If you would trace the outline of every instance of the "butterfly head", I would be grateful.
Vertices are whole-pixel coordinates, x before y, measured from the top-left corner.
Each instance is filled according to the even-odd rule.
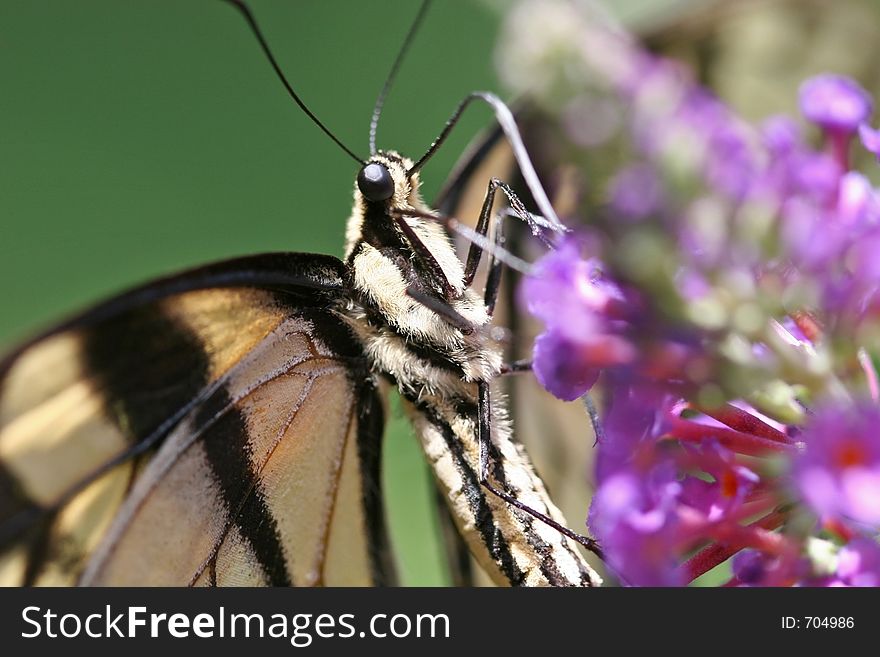
[[[409,170],[412,166],[412,161],[392,151],[380,151],[369,159],[361,168],[358,174],[355,195],[359,205],[368,206],[382,205],[395,208],[415,207],[421,203],[418,195],[419,181],[418,173],[409,174]]]
[[[395,226],[392,210],[402,210],[417,209],[423,211],[428,209],[423,202],[419,191],[420,181],[418,172],[410,172],[413,162],[393,151],[379,151],[362,164],[357,176],[354,192],[354,206],[346,230],[346,258],[364,239],[375,244],[389,244],[399,242],[398,230]]]

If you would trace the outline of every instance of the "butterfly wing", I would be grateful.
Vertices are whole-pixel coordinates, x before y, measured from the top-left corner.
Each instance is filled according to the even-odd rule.
[[[269,254],[220,263],[164,279],[111,300],[24,345],[0,363],[0,581],[10,584],[338,584],[383,584],[393,577],[385,536],[378,473],[383,410],[359,346],[331,307],[343,295],[342,264],[332,257],[297,254]]]

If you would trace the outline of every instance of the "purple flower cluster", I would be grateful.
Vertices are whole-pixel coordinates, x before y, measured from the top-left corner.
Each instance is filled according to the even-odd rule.
[[[605,402],[588,524],[620,581],[630,585],[683,585],[729,560],[730,585],[880,586],[880,428],[880,384],[871,355],[880,355],[880,214],[880,196],[864,174],[854,169],[851,151],[855,139],[880,159],[880,131],[869,126],[873,100],[853,79],[827,74],[807,80],[800,89],[800,112],[821,136],[818,148],[794,118],[778,116],[752,126],[692,80],[680,66],[648,55],[626,40],[605,35],[604,49],[583,48],[575,56],[595,59],[585,68],[597,75],[629,121],[619,137],[629,143],[629,158],[609,181],[605,205],[583,209],[590,225],[539,260],[521,290],[525,305],[546,326],[533,347],[534,373],[545,388],[563,400],[577,399],[596,385]],[[570,116],[561,129],[572,130]]]
[[[790,567],[798,562],[796,547],[772,534],[785,517],[774,510],[780,498],[761,461],[794,456],[796,448],[786,435],[749,412],[730,405],[715,410],[711,416],[697,411],[660,385],[624,380],[610,373],[607,393],[610,397],[597,457],[596,474],[597,486],[587,524],[606,552],[608,565],[627,585],[646,586],[684,585],[745,546]]]
[[[599,484],[590,510],[589,525],[595,536],[599,537],[608,557],[608,564],[626,584],[646,586],[684,585],[690,578],[689,571],[678,561],[681,555],[716,535],[728,537],[737,533],[739,521],[745,513],[753,513],[756,499],[760,503],[759,477],[747,467],[737,463],[734,452],[709,435],[704,440],[676,445],[670,440],[681,423],[673,397],[654,386],[616,381],[611,387],[612,400],[604,422],[604,435],[597,461],[597,480]],[[692,428],[704,430],[695,422]]]
[[[611,568],[627,585],[683,585],[739,552],[733,563],[734,582],[744,585],[864,585],[880,580],[880,548],[868,538],[880,529],[880,408],[876,401],[827,403],[793,425],[775,421],[742,402],[705,407],[691,400],[699,399],[696,389],[668,372],[658,377],[655,353],[642,354],[643,345],[633,340],[633,322],[628,320],[623,306],[632,299],[598,270],[598,262],[582,259],[576,241],[566,241],[539,262],[522,290],[531,311],[545,322],[546,331],[535,341],[534,370],[540,382],[556,396],[569,401],[587,392],[604,372],[602,392],[608,398],[596,466],[596,489],[589,515],[589,528],[602,545]],[[805,512],[814,517],[816,535],[832,533],[840,541],[835,576],[818,576],[805,555],[805,539],[778,532],[788,518]],[[779,327],[796,342],[809,341],[789,319],[798,338]],[[677,363],[691,364],[686,357]]]

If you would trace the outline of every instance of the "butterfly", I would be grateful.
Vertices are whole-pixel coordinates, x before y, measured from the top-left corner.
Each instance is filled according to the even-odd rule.
[[[300,108],[359,165],[343,260],[317,254],[271,253],[224,261],[154,281],[110,299],[23,344],[0,361],[0,580],[14,584],[210,585],[384,585],[396,582],[386,529],[379,471],[383,417],[382,388],[398,388],[461,538],[493,582],[508,585],[591,585],[599,583],[522,449],[513,440],[505,412],[491,385],[504,366],[489,329],[501,268],[490,242],[477,240],[462,263],[437,217],[421,200],[419,173],[471,101],[489,103],[515,152],[528,186],[552,229],[553,209],[542,193],[508,109],[491,94],[467,97],[431,148],[418,161],[375,148],[375,128],[385,90],[374,114],[370,158],[361,159],[321,124],[287,82],[249,8],[238,0],[227,0],[247,21],[276,72]],[[491,195],[500,190],[516,205],[516,195],[501,182],[493,183],[477,225],[478,237],[491,233]],[[471,286],[482,257],[490,259],[485,294]],[[402,55],[428,5],[425,1],[402,48]]]

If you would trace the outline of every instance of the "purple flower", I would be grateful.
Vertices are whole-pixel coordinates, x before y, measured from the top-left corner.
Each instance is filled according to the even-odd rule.
[[[555,250],[549,252],[535,264],[532,274],[525,280],[523,293],[528,310],[550,327],[558,328],[569,338],[576,340],[586,333],[595,333],[602,325],[601,314],[613,295],[612,287],[604,285],[598,277],[598,263],[582,259],[580,253],[580,246],[574,239],[562,241]]]
[[[682,480],[682,503],[700,511],[709,522],[716,522],[723,520],[740,507],[747,495],[759,481],[759,477],[746,467],[737,463],[734,454],[714,441],[709,441],[696,455],[702,469],[713,477],[713,481],[708,481],[690,475]]]
[[[880,546],[872,540],[860,537],[853,540],[841,548],[838,554],[838,562],[835,574],[841,583],[847,586],[860,587],[880,587]]]
[[[591,506],[589,522],[591,530],[603,546],[608,564],[625,584],[636,586],[680,586],[686,583],[677,562],[680,551],[680,526],[676,512],[676,499],[680,491],[673,469],[659,465],[647,476],[634,470],[623,470],[605,480],[596,493]]]
[[[597,482],[601,485],[604,480],[620,470],[631,468],[634,461],[650,465],[654,454],[656,440],[667,431],[667,418],[675,400],[660,387],[642,382],[619,381],[612,373],[607,392],[609,406],[603,419],[604,437],[599,444],[599,451],[596,458],[596,470]],[[643,452],[647,456],[641,459]]]
[[[828,586],[827,579],[817,579],[813,573],[813,566],[809,559],[796,554],[778,555],[770,554],[757,549],[748,548],[740,551],[733,558],[731,564],[733,574],[740,586],[753,587],[790,586],[796,583],[802,586]]]
[[[866,177],[860,173],[852,171],[841,177],[837,206],[837,220],[851,227],[858,227],[869,222],[875,222],[880,216],[880,204],[872,186]]]
[[[795,185],[794,191],[814,200],[823,205],[832,203],[837,192],[841,176],[844,172],[838,161],[826,154],[802,153],[791,162],[793,177]]]
[[[768,574],[768,565],[769,557],[765,554],[757,550],[750,549],[746,549],[739,552],[733,557],[732,564],[732,571],[735,577],[741,582],[746,585],[759,586],[763,584]]]
[[[880,408],[866,403],[849,408],[825,408],[817,411],[801,437],[806,448],[793,465],[794,480],[803,499],[823,518],[837,519],[880,528]]]
[[[537,263],[532,274],[525,280],[523,292],[529,311],[544,321],[547,330],[536,339],[533,356],[533,368],[540,383],[550,392],[561,399],[569,401],[581,396],[595,383],[599,370],[608,366],[629,362],[634,354],[634,350],[627,340],[615,334],[607,311],[611,302],[621,298],[620,291],[599,276],[596,263],[581,259],[579,246],[574,240],[566,240]]]
[[[617,173],[610,185],[610,205],[616,217],[639,220],[646,218],[658,211],[662,207],[664,191],[661,181],[655,169],[648,164],[635,164],[625,168]]]
[[[801,133],[797,124],[790,116],[778,115],[766,119],[761,126],[761,134],[763,143],[773,157],[784,156],[791,153],[796,149],[801,147]]]
[[[736,201],[742,200],[752,188],[760,169],[754,131],[713,94],[677,74],[674,68],[659,67],[653,77],[666,77],[665,84],[654,81],[635,100],[640,120],[632,126],[635,142],[644,155],[661,169],[669,170],[671,162],[677,162],[673,169],[682,165],[694,175],[701,176],[713,190]],[[665,93],[658,94],[658,87]]]
[[[799,93],[800,109],[805,117],[828,132],[851,134],[855,133],[859,125],[869,118],[872,111],[872,100],[866,91],[856,82],[848,77],[831,74],[822,74],[809,79],[802,83]]]
[[[815,198],[811,201],[806,194],[790,196],[783,205],[780,217],[779,232],[786,260],[791,267],[788,280],[795,285],[811,290],[817,301],[817,308],[831,325],[842,335],[876,314],[880,300],[880,263],[876,256],[880,240],[880,199],[868,180],[859,172],[851,171],[838,178],[834,194],[827,190],[825,201]]]
[[[766,168],[756,177],[757,188],[767,194],[769,198],[783,198],[798,188],[797,174],[799,160],[805,155],[806,149],[798,124],[788,116],[774,116],[764,121],[760,127],[761,143],[768,157]]]
[[[597,380],[599,371],[592,363],[588,353],[581,349],[581,344],[569,340],[559,332],[551,329],[543,333],[536,338],[533,351],[533,370],[540,384],[555,396],[568,402],[578,398],[587,392]]]
[[[880,130],[876,130],[872,128],[866,123],[859,124],[859,135],[861,142],[866,149],[880,160]]]
[[[615,381],[613,375],[609,393],[610,405],[603,421],[604,435],[599,444],[596,467],[598,486],[591,505],[588,522],[593,534],[603,546],[609,565],[624,583],[635,586],[672,586],[685,584],[684,576],[678,566],[683,541],[687,541],[687,531],[678,514],[682,488],[675,463],[668,455],[657,449],[657,439],[666,432],[664,418],[673,401],[658,388],[643,383],[632,384]]]
[[[710,139],[706,174],[708,182],[716,191],[737,201],[742,200],[750,190],[760,170],[749,137],[749,131],[732,117],[720,113]]]

